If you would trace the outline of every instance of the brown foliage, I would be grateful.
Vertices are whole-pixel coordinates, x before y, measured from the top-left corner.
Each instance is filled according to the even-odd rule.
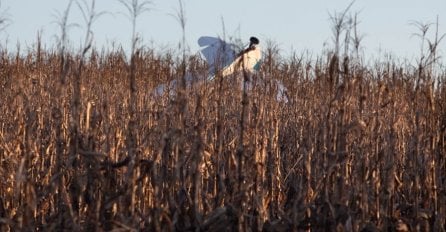
[[[22,56],[11,57],[4,50],[1,54],[0,85],[0,177],[0,230],[151,230],[202,230],[221,231],[244,230],[284,231],[293,230],[365,231],[384,230],[444,230],[446,221],[446,100],[445,71],[414,70],[388,62],[369,68],[350,62],[341,70],[334,70],[327,61],[282,60],[268,53],[260,73],[249,78],[251,85],[245,89],[239,88],[243,77],[237,76],[223,80],[217,77],[214,82],[206,82],[206,65],[196,57],[189,57],[186,63],[188,72],[202,82],[185,88],[177,88],[162,95],[155,94],[154,90],[158,85],[176,80],[184,74],[182,63],[171,54],[158,55],[152,50],[138,50],[130,68],[122,51],[92,52],[83,65],[79,66],[79,56],[70,53],[66,58],[69,68],[60,68],[61,58],[55,53],[39,49]],[[73,67],[82,68],[80,83],[79,121],[74,122],[71,109],[76,72]],[[275,79],[282,81],[287,88],[287,101],[277,99],[277,83]],[[130,101],[129,72],[134,76],[133,95]],[[60,81],[60,70],[67,71],[65,84]],[[78,123],[77,133],[72,133],[71,123]],[[431,80],[442,80],[435,88]],[[333,72],[340,80],[333,84]]]

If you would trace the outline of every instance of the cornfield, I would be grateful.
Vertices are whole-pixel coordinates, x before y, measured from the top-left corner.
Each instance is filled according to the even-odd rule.
[[[272,47],[266,49],[261,71],[253,76],[239,75],[207,81],[207,64],[195,55],[178,59],[174,52],[159,53],[150,49],[140,49],[135,54],[130,65],[122,50],[93,51],[84,59],[74,52],[63,54],[41,47],[40,42],[25,54],[11,53],[4,49],[1,53],[0,86],[0,177],[0,227],[2,231],[137,231],[361,231],[409,231],[444,231],[446,227],[446,74],[445,68],[414,67],[387,60],[368,66],[326,55],[314,60],[296,57],[285,59]],[[159,95],[154,90],[157,86],[181,79],[188,73],[198,81],[192,85],[170,85],[174,88]],[[286,88],[286,94],[278,99],[278,79]],[[240,88],[240,82],[248,82],[250,88]]]

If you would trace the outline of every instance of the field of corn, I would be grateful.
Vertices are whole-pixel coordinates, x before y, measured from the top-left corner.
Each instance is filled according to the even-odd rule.
[[[158,54],[150,49],[138,51],[129,63],[121,50],[102,52],[94,50],[85,59],[74,53],[61,54],[49,49],[42,49],[39,43],[25,54],[12,55],[5,50],[0,53],[0,100],[0,230],[79,231],[105,230],[124,231],[144,230],[153,231],[219,231],[248,230],[281,231],[296,230],[361,231],[398,230],[445,231],[446,221],[446,69],[397,65],[391,60],[368,66],[328,56],[313,61],[297,58],[282,59],[273,46],[266,49],[261,71],[254,76],[240,75],[207,81],[207,64],[195,56],[187,56],[184,61],[171,53]],[[154,93],[153,89],[160,84],[182,79],[187,71],[202,82],[195,85],[176,85],[174,90],[161,95]],[[283,99],[277,99],[277,80],[281,80],[287,89]],[[240,88],[240,82],[250,77],[251,88]]]
[[[134,37],[130,59],[122,49],[98,50],[90,46],[88,34],[82,52],[71,51],[63,46],[54,49],[43,46],[40,39],[27,50],[8,51],[5,47],[0,52],[0,231],[446,231],[446,68],[438,59],[436,46],[414,65],[391,58],[384,58],[366,64],[357,51],[340,42],[341,28],[335,19],[335,50],[314,58],[307,55],[283,57],[273,43],[265,44],[262,68],[257,74],[240,73],[224,78],[217,74],[214,80],[208,81],[208,64],[197,55],[189,55],[184,51],[160,52],[154,49],[139,48]],[[186,83],[186,76],[193,76],[196,83]],[[163,92],[155,91],[161,84],[168,88]],[[286,91],[280,91],[282,83]]]

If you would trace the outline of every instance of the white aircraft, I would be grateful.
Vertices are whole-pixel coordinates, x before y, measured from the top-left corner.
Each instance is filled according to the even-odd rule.
[[[262,53],[261,48],[259,45],[259,40],[255,37],[251,37],[249,45],[237,55],[235,51],[237,47],[233,44],[228,43],[218,38],[205,36],[199,38],[198,43],[202,48],[200,52],[206,60],[209,66],[209,75],[208,80],[211,81],[215,79],[215,74],[219,71],[222,77],[228,77],[232,75],[239,74],[246,72],[250,75],[257,73],[259,71],[262,60]],[[286,88],[281,81],[278,80],[274,77],[270,76],[266,79],[277,85],[277,100],[287,102],[287,92]],[[249,80],[247,84],[249,89],[253,83]],[[257,83],[264,81],[266,80],[257,79]]]
[[[198,44],[201,46],[200,53],[209,65],[209,75],[207,79],[209,81],[214,81],[216,73],[220,73],[222,77],[227,77],[245,72],[251,75],[256,73],[259,71],[262,58],[262,52],[259,44],[259,40],[255,37],[251,37],[249,45],[242,51],[237,54],[236,52],[237,46],[215,37],[203,36],[198,39]],[[268,80],[276,83],[278,90],[277,95],[277,99],[283,101],[286,97],[286,89],[282,83],[271,76]],[[163,84],[157,87],[154,92],[157,95],[162,95],[167,90],[174,90],[178,80],[174,80],[168,84]],[[186,85],[189,86],[195,83],[200,83],[200,81],[194,81],[194,77],[189,72],[186,76]],[[248,83],[248,88],[253,84],[250,80]]]
[[[262,57],[262,53],[259,45],[259,40],[255,37],[251,37],[249,46],[239,54],[235,60],[228,66],[222,70],[222,76],[225,77],[233,74],[234,73],[239,72],[246,71],[250,73],[253,73],[259,70],[260,66],[260,62]]]
[[[259,41],[256,37],[252,37],[251,36],[249,46],[237,55],[235,51],[236,46],[214,37],[202,37],[198,40],[199,46],[205,47],[200,51],[210,66],[210,76],[209,80],[213,80],[217,71],[220,71],[223,77],[229,76],[235,73],[240,73],[244,70],[250,73],[254,73],[259,70],[262,57],[262,53],[259,45]]]

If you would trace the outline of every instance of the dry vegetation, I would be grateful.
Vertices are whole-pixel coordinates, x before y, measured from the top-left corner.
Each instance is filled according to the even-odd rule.
[[[389,59],[367,66],[359,62],[359,55],[340,56],[339,28],[335,52],[321,56],[315,61],[305,57],[282,58],[273,45],[266,49],[262,70],[255,76],[239,75],[207,82],[207,66],[199,57],[167,52],[160,54],[153,50],[134,47],[130,63],[121,50],[98,51],[91,48],[88,36],[82,52],[67,52],[63,46],[55,50],[43,49],[40,41],[24,54],[0,50],[0,177],[0,231],[137,231],[309,231],[445,231],[446,224],[446,69],[436,62],[435,49],[415,67]],[[181,82],[163,95],[158,95],[153,91],[159,84],[175,81]],[[287,89],[286,101],[277,99],[277,83],[274,79],[282,81]],[[188,72],[201,82],[187,87],[183,81]],[[251,88],[240,88],[241,81],[249,81]],[[344,25],[333,17],[335,25]]]
[[[228,230],[328,230],[395,229],[405,227],[424,230],[445,230],[446,215],[446,99],[445,70],[417,69],[398,65],[391,61],[380,63],[370,68],[348,62],[334,69],[336,59],[320,59],[314,62],[297,59],[281,60],[274,48],[267,49],[262,71],[251,80],[257,84],[243,92],[235,77],[176,89],[177,94],[154,95],[152,90],[158,85],[176,79],[184,74],[183,65],[170,54],[157,55],[152,50],[140,50],[134,57],[134,72],[136,84],[134,121],[130,123],[130,68],[123,53],[118,51],[97,52],[93,50],[84,62],[80,76],[78,69],[81,57],[75,54],[65,54],[65,68],[60,67],[62,58],[59,53],[37,46],[23,55],[9,55],[4,49],[1,54],[0,159],[0,225],[3,230],[92,230],[96,229],[191,230],[217,231]],[[196,57],[187,57],[187,70],[199,79],[206,79],[206,65]],[[276,100],[276,87],[272,77],[282,80],[288,89],[288,102]],[[72,112],[76,97],[79,101],[78,122]],[[81,90],[74,96],[78,76]],[[432,85],[434,79],[439,81],[437,88]]]

